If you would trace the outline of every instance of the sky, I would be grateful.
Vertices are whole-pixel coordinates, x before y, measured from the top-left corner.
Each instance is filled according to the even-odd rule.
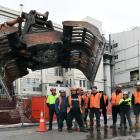
[[[44,12],[49,11],[49,19],[53,21],[54,22],[61,24],[63,20],[80,20],[87,16],[89,16],[102,22],[103,31],[105,35],[107,35],[113,33],[120,32],[132,29],[133,27],[137,27],[140,26],[140,0],[0,0],[0,5],[16,10],[20,10],[20,8],[19,4],[24,4],[23,11],[27,12],[31,10],[36,10],[39,12],[46,13]]]

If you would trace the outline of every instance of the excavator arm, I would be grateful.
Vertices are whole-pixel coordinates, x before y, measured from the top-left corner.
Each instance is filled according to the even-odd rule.
[[[87,22],[81,21],[65,21],[61,24],[63,24],[63,28],[62,32],[55,29],[52,22],[48,18],[48,11],[44,14],[37,13],[34,9],[28,13],[22,13],[21,17],[18,17],[16,20],[9,22],[0,25],[0,79],[2,84],[7,92],[11,94],[12,86],[13,81],[19,78],[28,74],[28,69],[37,70],[58,66],[65,68],[76,68],[82,71],[89,81],[93,83],[103,54],[104,48],[105,40],[99,31],[97,27]],[[17,27],[13,26],[17,23],[20,25]]]

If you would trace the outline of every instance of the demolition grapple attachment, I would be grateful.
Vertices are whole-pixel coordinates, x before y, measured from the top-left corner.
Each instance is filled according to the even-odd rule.
[[[0,79],[3,86],[8,93],[12,94],[12,82],[17,79],[23,76],[28,74],[28,68],[34,70],[38,70],[58,66],[65,68],[76,68],[82,71],[91,83],[94,81],[98,68],[103,54],[105,41],[99,31],[97,27],[87,22],[81,21],[64,21],[63,23],[62,32],[55,29],[52,22],[48,18],[48,11],[44,14],[37,13],[34,9],[28,13],[22,13],[21,17],[19,17],[13,21],[8,22],[1,25],[0,26]],[[17,23],[20,25],[17,27],[13,27]]]

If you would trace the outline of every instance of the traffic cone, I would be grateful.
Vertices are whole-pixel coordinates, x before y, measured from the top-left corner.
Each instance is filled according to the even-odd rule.
[[[40,117],[40,122],[39,127],[37,131],[40,132],[46,132],[47,131],[45,119],[42,111],[41,110]]]

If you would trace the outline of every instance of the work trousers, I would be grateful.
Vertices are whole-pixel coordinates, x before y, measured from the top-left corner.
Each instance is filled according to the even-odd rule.
[[[113,125],[116,125],[117,121],[117,115],[119,114],[120,116],[120,107],[118,106],[112,106],[112,113]],[[124,124],[126,125],[126,117],[124,120]],[[120,124],[121,126],[121,121]]]
[[[89,111],[88,113],[88,108],[85,108],[85,112],[84,121],[86,123],[88,115]]]
[[[126,117],[130,127],[132,127],[131,115],[131,111],[129,110],[123,110],[121,111],[120,112],[121,118],[121,122],[120,126],[124,126],[127,125],[123,123],[126,121]]]
[[[63,127],[63,123],[65,119],[66,123],[67,125],[67,112],[59,112],[59,124],[58,125],[61,130]]]
[[[67,117],[67,121],[68,129],[71,129],[72,128],[72,124],[74,117],[76,120],[76,121],[78,124],[80,128],[84,127],[83,123],[82,116],[80,109],[74,110],[72,109],[68,112]]]
[[[106,126],[107,122],[107,112],[106,108],[103,108],[101,113],[103,114],[104,119],[104,123]]]
[[[57,124],[59,121],[59,117],[57,113],[56,112],[54,105],[50,105],[49,108],[49,128],[52,129],[52,123],[54,114],[55,114],[57,119]]]
[[[99,128],[100,126],[100,110],[97,108],[91,108],[90,111],[90,127],[94,127],[92,126],[93,124],[94,115],[95,113],[96,121],[96,128]]]

